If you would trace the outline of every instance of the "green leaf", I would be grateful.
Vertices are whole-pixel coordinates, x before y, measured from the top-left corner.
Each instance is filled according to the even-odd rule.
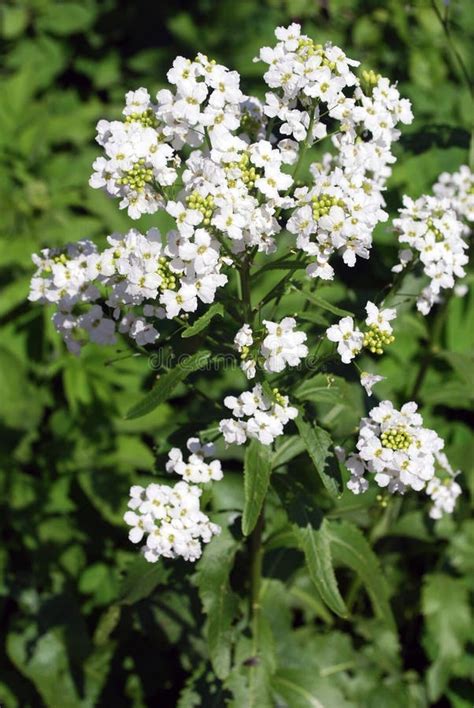
[[[211,307],[188,328],[182,332],[182,338],[189,338],[199,333],[208,326],[212,319],[217,316],[224,317],[224,308],[222,303],[214,303]]]
[[[272,679],[272,687],[280,700],[275,705],[287,706],[293,708],[350,708],[354,703],[346,701],[340,688],[334,685],[334,681],[328,678],[322,678],[317,671],[308,670],[303,668],[288,668],[280,669]]]
[[[277,448],[272,457],[271,465],[273,469],[290,461],[305,450],[305,446],[300,436],[296,435],[292,436],[287,435],[280,438],[281,442],[277,442]]]
[[[14,39],[24,31],[28,23],[28,13],[25,7],[15,7],[5,6],[0,9],[0,34],[6,39]]]
[[[317,374],[317,375],[301,383],[295,390],[294,395],[301,400],[306,400],[323,403],[334,403],[341,402],[342,396],[341,390],[338,385],[334,376],[330,377],[324,374]]]
[[[295,422],[306,449],[325,487],[331,496],[335,498],[339,497],[342,493],[342,480],[339,468],[333,455],[330,451],[332,441],[328,432],[316,425],[312,425],[303,419],[303,415],[301,411]],[[329,468],[327,459],[331,454],[332,464]]]
[[[186,379],[190,374],[199,369],[207,362],[211,355],[209,351],[204,350],[188,357],[184,360],[178,363],[177,366],[162,375],[153,389],[148,395],[130,409],[125,416],[126,420],[140,417],[154,410],[157,406],[166,401],[178,384]]]
[[[313,528],[309,522],[305,527],[293,526],[299,546],[304,553],[307,567],[312,580],[323,600],[334,613],[342,617],[348,617],[348,611],[340,594],[333,567],[327,521],[323,520],[319,528]]]
[[[447,361],[462,380],[466,387],[466,393],[471,399],[474,395],[474,356],[462,353],[445,351],[438,355]]]
[[[231,664],[232,632],[232,624],[238,605],[238,598],[232,591],[229,584],[229,576],[232,569],[238,545],[226,530],[221,535],[213,539],[212,543],[207,545],[199,562],[196,577],[196,583],[207,619],[207,637],[211,662],[216,675],[221,679],[225,679],[229,675]]]
[[[113,643],[98,647],[87,655],[87,647],[78,644],[85,638],[75,636],[75,651],[71,653],[68,629],[71,633],[71,627],[57,626],[40,635],[34,624],[30,624],[20,633],[10,633],[7,637],[6,645],[9,658],[21,673],[33,682],[45,705],[49,708],[92,708],[96,705],[109,671],[114,647]],[[80,680],[80,688],[76,685],[75,678]]]
[[[96,13],[95,6],[76,2],[69,2],[65,3],[48,3],[45,12],[38,21],[38,25],[40,28],[58,35],[67,35],[84,31],[88,28],[93,21]]]
[[[299,292],[304,298],[313,304],[331,313],[342,317],[347,316],[353,317],[354,313],[334,305],[320,296],[303,290]]]
[[[122,582],[119,594],[118,603],[125,605],[131,605],[149,596],[154,591],[157,586],[166,582],[169,572],[162,564],[158,563],[154,564],[147,562],[141,555],[133,563],[128,570]]]
[[[244,489],[245,501],[242,520],[242,531],[244,535],[248,536],[254,528],[263,505],[268,488],[271,471],[271,454],[270,447],[262,444],[256,440],[252,440],[246,450],[244,464]]]
[[[428,671],[428,689],[431,701],[436,702],[440,699],[451,677],[456,675],[457,665],[465,653],[465,644],[472,638],[473,626],[468,591],[462,580],[450,577],[439,573],[426,576],[422,592],[422,610],[425,617],[425,632],[424,643],[429,655],[433,662]]]
[[[378,559],[360,530],[355,526],[347,522],[329,522],[329,536],[332,554],[336,563],[340,563],[350,568],[358,574],[370,598],[375,613],[379,618],[384,620],[391,629],[396,630],[396,625],[389,602],[388,586],[382,573]]]

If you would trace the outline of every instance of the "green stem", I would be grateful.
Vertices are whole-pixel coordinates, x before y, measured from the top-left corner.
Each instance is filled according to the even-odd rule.
[[[259,632],[260,598],[262,579],[263,552],[262,539],[264,524],[264,513],[263,507],[250,538],[250,614],[252,637],[252,653],[255,658],[258,654],[259,642]]]
[[[442,331],[448,312],[447,306],[449,302],[450,296],[447,296],[445,301],[439,308],[435,316],[432,329],[430,333],[428,345],[427,349],[421,361],[410,396],[410,400],[416,400],[416,399],[423,384],[432,362],[439,350],[440,342]]]
[[[252,308],[251,301],[250,278],[250,271],[251,263],[248,256],[244,258],[244,259],[239,269],[241,292],[241,296],[243,312],[243,322],[252,325]]]

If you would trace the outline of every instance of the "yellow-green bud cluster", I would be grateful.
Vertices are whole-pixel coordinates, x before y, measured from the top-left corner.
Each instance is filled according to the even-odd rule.
[[[153,181],[153,169],[145,167],[145,159],[141,158],[130,170],[124,172],[123,177],[118,180],[119,184],[128,186],[135,191],[140,192],[144,189],[145,185]]]
[[[240,171],[240,178],[250,191],[255,185],[255,180],[261,176],[261,172],[251,164],[249,154],[244,151],[239,162],[232,162],[228,164],[227,169],[228,171],[236,169]],[[235,180],[231,178],[227,180],[230,188],[237,186]]]
[[[279,393],[279,389],[277,388],[273,388],[272,391],[274,397],[277,403],[283,406],[285,406],[286,402],[285,397],[281,394]]]
[[[55,256],[54,256],[52,260],[57,264],[66,264],[69,260],[66,254],[67,253],[62,253]]]
[[[328,59],[325,53],[323,46],[320,44],[315,44],[313,40],[308,37],[301,37],[298,42],[297,55],[304,61],[311,57],[316,55],[322,57],[321,65],[329,67],[331,71],[338,73],[336,70],[336,63]]]
[[[412,438],[408,433],[405,428],[401,426],[397,426],[389,429],[382,433],[381,438],[382,446],[393,450],[406,451],[412,443]]]
[[[331,207],[336,206],[343,208],[346,206],[343,200],[327,194],[322,194],[319,196],[313,196],[311,202],[312,200],[312,204],[313,218],[316,220],[328,214]]]
[[[207,227],[210,223],[215,207],[213,195],[208,195],[205,197],[195,191],[190,195],[186,197],[187,206],[191,209],[196,210],[201,212],[204,218],[203,223]]]
[[[368,94],[372,94],[372,89],[376,86],[382,75],[378,74],[371,69],[369,70],[362,70],[361,75],[362,82],[365,90]]]
[[[383,347],[391,344],[395,340],[394,336],[385,330],[381,330],[377,325],[371,325],[369,329],[365,334],[363,344],[371,353],[381,355],[384,351]]]
[[[125,117],[125,123],[139,122],[145,127],[151,127],[156,128],[158,124],[158,121],[152,109],[150,108],[140,113],[134,113],[130,114]]]
[[[427,222],[428,227],[434,235],[435,237],[436,242],[440,242],[444,240],[444,237],[441,231],[434,226],[433,221],[430,217],[429,219],[428,217]]]
[[[379,503],[382,508],[386,508],[388,505],[388,500],[384,495],[380,494],[379,493],[376,497],[377,502]]]
[[[165,289],[175,290],[177,285],[176,277],[170,270],[167,259],[162,255],[158,260],[157,274],[161,277],[162,281],[160,285],[160,290],[167,290]]]

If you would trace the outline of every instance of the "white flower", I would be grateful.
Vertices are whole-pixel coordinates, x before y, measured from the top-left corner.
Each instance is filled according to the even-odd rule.
[[[263,323],[268,333],[262,343],[260,351],[264,358],[264,370],[271,372],[281,372],[287,366],[296,366],[308,355],[308,348],[304,343],[307,338],[306,333],[295,331],[296,322],[294,318],[286,317],[280,323],[264,320]]]
[[[234,338],[234,343],[236,346],[237,350],[241,352],[244,347],[250,347],[253,343],[253,335],[252,330],[249,324],[244,324],[237,332]]]
[[[191,312],[197,310],[197,291],[194,285],[183,283],[178,291],[169,290],[165,290],[160,297],[160,302],[165,306],[167,317],[171,319],[179,314],[183,310],[186,312]]]
[[[361,350],[363,345],[364,335],[354,326],[354,322],[352,318],[348,316],[341,319],[338,324],[333,325],[326,330],[326,336],[330,341],[338,343],[337,350],[343,363],[348,364]]]
[[[368,396],[372,396],[372,390],[375,385],[381,381],[387,379],[385,377],[367,372],[362,372],[360,378],[361,385],[363,386],[366,391]]]
[[[365,322],[368,326],[375,326],[380,330],[391,334],[393,330],[389,322],[396,317],[396,310],[392,308],[380,309],[372,302],[368,301],[365,307],[367,314]]]

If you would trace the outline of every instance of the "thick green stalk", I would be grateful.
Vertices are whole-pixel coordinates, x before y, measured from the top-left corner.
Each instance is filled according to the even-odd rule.
[[[262,576],[263,554],[262,538],[264,526],[264,512],[262,508],[255,527],[250,537],[250,615],[251,624],[253,657],[258,656],[259,638],[260,595],[261,589]]]

